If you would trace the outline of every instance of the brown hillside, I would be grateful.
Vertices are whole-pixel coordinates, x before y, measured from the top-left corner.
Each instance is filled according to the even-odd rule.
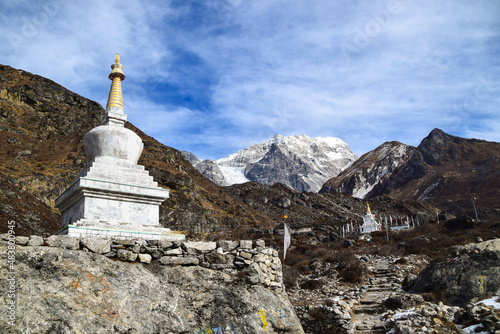
[[[434,129],[419,145],[406,165],[400,167],[393,175],[389,181],[374,188],[371,196],[385,194],[401,200],[423,200],[451,213],[460,214],[466,213],[472,215],[472,198],[476,197],[476,205],[481,216],[500,216],[500,143],[486,141],[482,140],[461,138],[449,135],[438,129]],[[417,173],[409,173],[409,170],[422,171]]]
[[[449,213],[457,215],[466,214],[474,216],[472,199],[476,198],[475,202],[478,212],[479,218],[500,216],[500,143],[461,138],[449,135],[438,129],[434,129],[416,148],[395,142],[386,143],[363,156],[344,172],[326,182],[320,192],[342,192],[356,196],[362,193],[366,199],[385,196],[404,201],[415,200],[425,201]]]
[[[272,186],[260,184],[256,182],[249,182],[244,184],[237,184],[227,187],[227,191],[253,208],[270,216],[276,221],[283,221],[284,214],[288,216],[287,223],[294,227],[302,227],[306,226],[321,230],[326,226],[335,227],[348,223],[362,224],[362,217],[366,214],[366,202],[341,193],[317,193],[305,192],[301,193],[291,189],[282,184],[276,184]],[[372,212],[385,216],[391,216],[400,220],[409,216],[424,216],[426,221],[434,218],[435,208],[424,202],[413,201],[403,202],[384,197],[380,197],[370,202]]]

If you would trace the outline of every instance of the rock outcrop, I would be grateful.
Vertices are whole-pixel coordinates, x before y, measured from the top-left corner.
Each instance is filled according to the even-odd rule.
[[[193,166],[197,170],[206,177],[211,180],[215,183],[219,185],[226,185],[226,180],[224,176],[219,167],[215,161],[209,159],[203,160],[198,159],[193,153],[185,151],[180,151],[183,155]]]
[[[0,307],[2,314],[8,314],[7,306],[11,300],[15,300],[14,326],[9,325],[5,316],[0,319],[0,331],[15,333],[35,332],[62,333],[236,333],[246,334],[261,333],[303,333],[302,328],[278,280],[281,276],[281,266],[274,250],[265,248],[262,242],[243,241],[198,242],[177,243],[173,242],[117,241],[84,239],[79,240],[66,236],[55,236],[42,240],[46,246],[27,246],[31,239],[41,241],[34,237],[16,237],[14,270],[0,272],[4,283],[10,278],[14,279],[13,299],[6,293],[7,285],[2,286],[3,303]],[[0,244],[2,263],[6,263],[7,248],[14,243],[3,240]],[[10,240],[5,234],[2,239]]]
[[[414,280],[407,280],[404,288],[411,293],[430,293],[439,294],[445,297],[447,303],[463,307],[472,301],[484,298],[491,295],[500,295],[500,239],[493,239],[488,241],[476,244],[468,245],[457,248],[456,253],[457,257],[452,260],[429,265]]]

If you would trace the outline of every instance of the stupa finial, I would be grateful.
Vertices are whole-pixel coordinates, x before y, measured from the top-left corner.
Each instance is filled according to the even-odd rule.
[[[112,83],[107,102],[106,109],[107,110],[118,108],[120,110],[114,110],[114,112],[123,112],[123,99],[122,95],[121,82],[126,78],[123,72],[123,65],[120,64],[120,58],[119,53],[116,53],[115,59],[115,63],[111,65],[112,72],[109,75],[109,79],[112,80]]]

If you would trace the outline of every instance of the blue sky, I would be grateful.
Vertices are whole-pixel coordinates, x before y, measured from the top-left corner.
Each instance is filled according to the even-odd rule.
[[[357,155],[361,155],[386,141],[395,140],[415,146],[435,127],[461,137],[500,141],[500,1],[425,1],[393,0],[356,1],[314,0],[257,0],[91,1],[50,0],[46,1],[0,0],[0,63],[29,71],[51,79],[76,93],[105,105],[110,84],[107,78],[115,53],[119,51],[127,78],[123,83],[125,110],[131,122],[161,142],[176,149],[191,151],[201,158],[217,159],[256,143],[268,140],[275,134],[320,137],[332,136],[343,139]]]

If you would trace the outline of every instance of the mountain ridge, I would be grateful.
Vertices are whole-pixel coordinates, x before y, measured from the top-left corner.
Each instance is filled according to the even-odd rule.
[[[192,153],[186,152],[185,156],[193,165],[196,169],[219,185],[229,185],[251,181],[255,181],[270,185],[277,183],[282,183],[297,191],[318,191],[330,175],[336,175],[358,158],[351,150],[348,145],[339,138],[331,137],[322,137],[312,138],[305,135],[283,136],[277,133],[273,138],[262,143],[255,144],[223,158],[216,160],[200,160]]]
[[[468,139],[450,135],[436,128],[425,137],[417,147],[400,144],[406,146],[406,153],[398,157],[394,154],[390,154],[385,159],[367,159],[381,151],[384,146],[398,146],[392,142],[385,143],[364,155],[342,174],[327,181],[319,192],[343,192],[356,196],[358,189],[365,189],[362,198],[370,199],[379,196],[387,196],[401,200],[421,200],[426,201],[447,212],[458,214],[471,214],[473,198],[479,199],[478,204],[474,203],[487,215],[496,215],[500,214],[500,157],[500,143],[492,142],[476,139]],[[391,172],[380,178],[366,177],[368,171],[379,170],[391,167]],[[398,162],[392,165],[388,165],[388,160]]]

